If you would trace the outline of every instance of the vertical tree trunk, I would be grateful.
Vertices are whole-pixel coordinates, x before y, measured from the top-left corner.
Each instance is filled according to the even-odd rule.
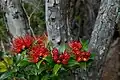
[[[27,33],[28,29],[28,25],[29,27],[28,22],[28,21],[25,13],[21,4],[21,0],[2,0],[2,4],[5,14],[4,14],[6,25],[8,29],[8,30],[12,37],[21,36]]]
[[[108,52],[110,42],[112,37],[113,37],[115,24],[118,14],[119,0],[101,0],[101,4],[97,18],[95,24],[94,29],[92,33],[91,39],[89,44],[89,48],[91,51],[92,52],[96,54],[96,58],[93,65],[93,68],[91,68],[91,72],[89,74],[89,80],[100,80],[101,75],[103,67],[102,69],[102,67],[104,63],[106,56]]]
[[[60,7],[60,1],[62,0],[45,0],[45,4],[46,2],[45,6],[46,8],[45,9],[46,13],[45,18],[46,16],[46,24],[48,35],[48,39],[54,43],[54,46],[57,46],[61,41],[65,41],[65,37],[66,39],[65,35],[64,24],[62,20],[62,17]]]

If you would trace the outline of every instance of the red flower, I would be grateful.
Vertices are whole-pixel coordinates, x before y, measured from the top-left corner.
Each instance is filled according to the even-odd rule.
[[[81,61],[88,61],[90,57],[90,52],[80,52],[82,53],[78,55],[74,55],[76,56],[76,61],[80,62]]]
[[[59,56],[53,56],[53,60],[56,62],[59,60]]]
[[[78,62],[82,61],[82,60],[81,56],[76,56],[76,61],[78,61]]]
[[[39,61],[39,57],[33,56],[30,61],[30,62],[37,63]]]
[[[45,33],[41,36],[36,36],[36,39],[37,41],[40,46],[45,46],[45,45],[47,42],[48,38]]]
[[[64,57],[64,55],[62,53],[60,56],[59,54],[59,58],[61,61]]]
[[[33,46],[29,54],[30,54],[31,60],[29,61],[36,62],[33,60],[37,60],[35,61],[37,62],[39,58],[43,58],[49,55],[49,52],[47,48],[43,47],[39,46],[41,45],[36,45],[34,46]]]
[[[53,56],[55,55],[58,55],[59,53],[58,49],[56,48],[55,48],[52,50]]]
[[[53,55],[53,59],[55,63],[60,64],[60,63],[64,64],[68,64],[69,58],[70,60],[70,56],[65,50],[63,54],[59,54],[57,47],[56,49],[55,47],[52,51]]]
[[[17,37],[19,38],[15,38],[12,42],[12,50],[17,53],[21,52],[21,50],[25,48],[25,45],[22,37]]]
[[[78,41],[72,41],[67,44],[74,50],[78,50],[82,48],[82,46],[80,42]]]
[[[49,52],[47,48],[43,47],[41,47],[40,50],[41,54],[42,52],[42,57],[45,57],[49,55]]]
[[[13,40],[12,41],[12,50],[17,53],[19,53],[25,48],[29,48],[30,46],[33,42],[33,38],[29,35],[28,34],[22,37],[18,37]]]
[[[64,50],[63,57],[62,64],[68,64],[68,62],[70,58],[70,54],[69,54],[65,51]]]
[[[56,63],[59,64],[62,62],[59,60],[57,60]]]
[[[26,48],[29,48],[31,44],[32,44],[34,40],[33,37],[32,37],[28,34],[24,36],[23,39],[24,43]]]
[[[63,58],[67,61],[70,59],[70,55],[65,51],[63,54]]]
[[[60,63],[59,58],[59,53],[57,48],[54,48],[52,51],[53,59],[56,63]]]
[[[36,36],[36,39],[39,45],[41,46],[45,46],[44,39],[43,40],[41,36]]]
[[[82,60],[84,61],[88,61],[90,57],[90,52],[82,52],[81,56],[82,54]]]
[[[62,65],[63,64],[65,65],[69,63],[68,62],[66,59],[63,59],[62,61]]]
[[[81,51],[79,50],[73,50],[75,49],[72,50],[75,55],[80,55],[81,53]]]

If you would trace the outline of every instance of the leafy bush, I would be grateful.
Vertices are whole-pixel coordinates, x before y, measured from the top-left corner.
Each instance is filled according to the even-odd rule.
[[[0,71],[1,73],[0,80],[11,80],[11,79],[15,80],[19,79],[26,80],[59,80],[61,77],[61,75],[67,73],[73,69],[78,68],[85,69],[90,66],[91,63],[94,59],[94,54],[90,53],[88,50],[88,46],[87,41],[71,41],[67,43],[63,43],[58,47],[54,47],[50,41],[48,41],[48,38],[46,34],[40,35],[42,36],[37,36],[34,38],[27,34],[28,35],[26,35],[22,37],[18,37],[13,40],[12,43],[10,50],[10,52],[11,52],[9,56],[4,56],[2,61],[0,61]]]

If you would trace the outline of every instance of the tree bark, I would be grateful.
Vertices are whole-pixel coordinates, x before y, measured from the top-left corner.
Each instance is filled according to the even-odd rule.
[[[5,22],[7,27],[10,34],[11,37],[12,35],[12,39],[14,37],[21,36],[25,35],[28,31],[29,34],[28,27],[29,29],[28,25],[29,27],[27,17],[25,12],[24,11],[24,10],[21,4],[21,0],[2,0],[2,6],[5,13],[4,14]]]
[[[98,14],[95,24],[92,34],[89,45],[89,50],[97,55],[96,56],[96,57],[94,62],[92,66],[93,68],[90,69],[89,78],[87,79],[92,80],[100,80],[101,74],[103,70],[103,66],[106,56],[108,52],[110,42],[113,36],[114,32],[115,25],[118,14],[119,0],[101,0],[101,4]]]
[[[64,19],[66,23],[67,26],[68,40],[78,40],[79,38],[90,39],[90,38],[94,25],[98,12],[98,11],[100,4],[100,0],[65,0],[63,1],[62,2],[62,3],[60,7],[62,8],[64,15]]]
[[[60,7],[60,1],[62,0],[45,0],[45,4],[46,2],[45,6],[46,8],[45,9],[46,13],[45,18],[46,16],[46,24],[48,36],[48,39],[53,42],[54,46],[57,46],[61,41],[65,41],[66,40],[65,33],[66,35],[64,28],[65,30],[64,22],[62,21],[62,17]]]

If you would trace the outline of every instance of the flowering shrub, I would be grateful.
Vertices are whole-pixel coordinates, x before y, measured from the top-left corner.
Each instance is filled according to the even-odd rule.
[[[13,40],[12,41],[11,50],[12,54],[8,56],[3,57],[4,60],[0,62],[0,72],[4,72],[3,73],[0,78],[0,80],[7,79],[17,79],[38,80],[54,80],[59,79],[60,74],[61,76],[61,71],[72,70],[70,69],[76,68],[80,68],[85,69],[90,66],[91,60],[92,62],[94,58],[94,54],[90,53],[88,50],[88,46],[87,41],[71,41],[67,43],[63,43],[58,47],[54,47],[50,41],[49,42],[46,34],[45,34],[41,36],[36,36],[36,38],[34,38],[27,34],[28,35],[26,35],[22,37],[18,37]]]

